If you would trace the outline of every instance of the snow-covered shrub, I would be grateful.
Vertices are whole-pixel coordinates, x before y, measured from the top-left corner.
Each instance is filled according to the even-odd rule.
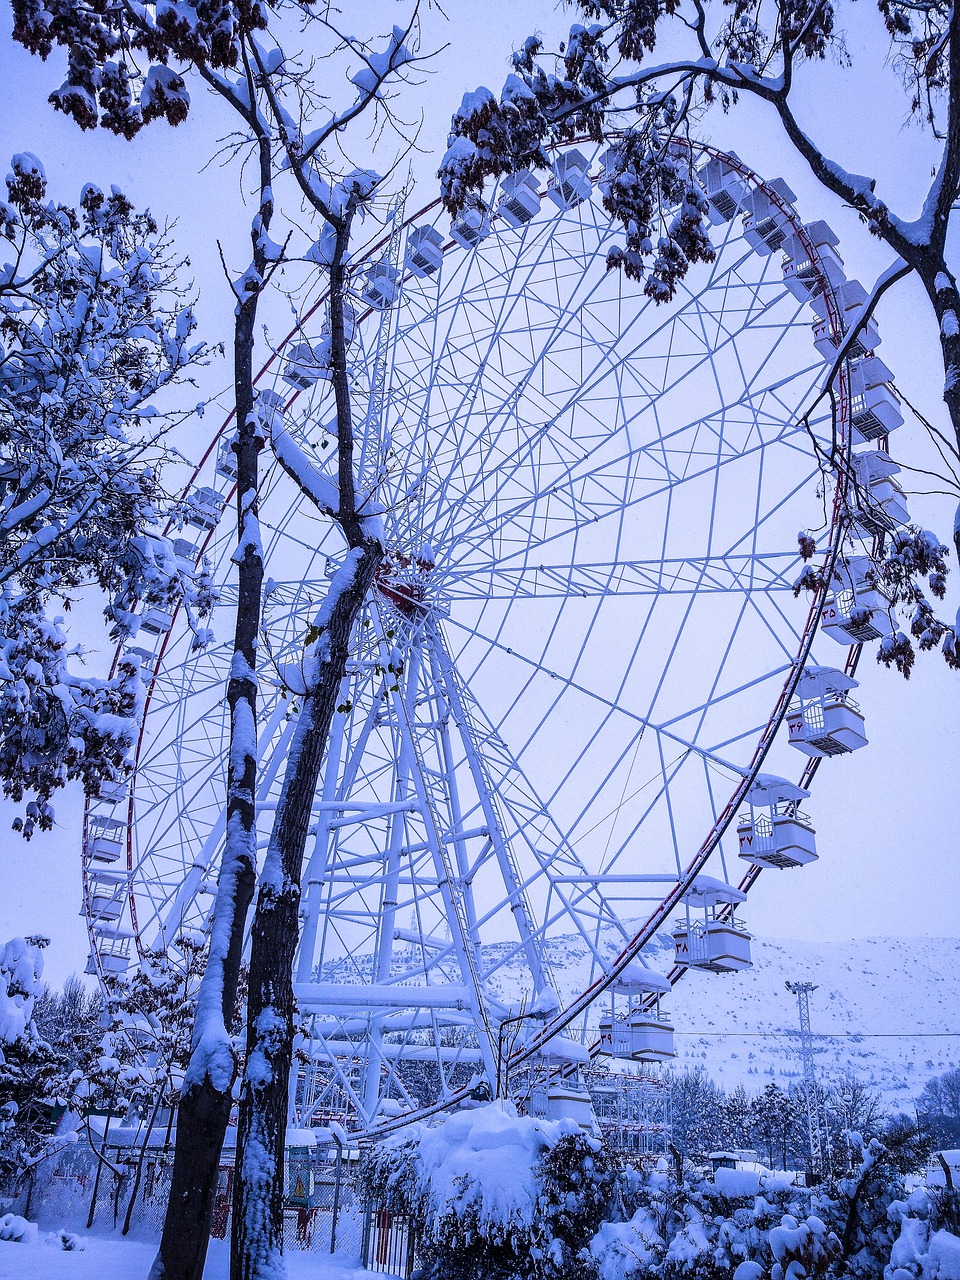
[[[511,1103],[495,1102],[476,1109],[455,1114],[434,1127],[419,1126],[408,1136],[384,1144],[369,1154],[363,1176],[365,1187],[395,1211],[410,1215],[417,1226],[426,1275],[436,1280],[560,1280],[571,1275],[590,1276],[595,1269],[585,1247],[613,1207],[616,1167],[598,1140],[582,1133],[571,1121],[552,1122],[517,1115]]]
[[[826,1274],[840,1247],[837,1238],[811,1208],[810,1192],[798,1187],[786,1175],[742,1170],[720,1170],[716,1181],[690,1170],[680,1183],[672,1173],[657,1170],[643,1179],[630,1196],[632,1215],[627,1222],[603,1224],[589,1246],[599,1280],[728,1280],[797,1280]]]
[[[36,1239],[38,1230],[37,1226],[20,1216],[12,1213],[8,1213],[0,1217],[0,1241],[9,1241],[21,1243],[33,1243]]]
[[[58,1080],[60,1059],[38,1032],[33,1018],[35,1002],[44,990],[42,980],[44,938],[12,938],[0,948],[0,1140],[0,1190],[5,1194],[15,1190],[18,1182],[51,1129],[48,1103]]]

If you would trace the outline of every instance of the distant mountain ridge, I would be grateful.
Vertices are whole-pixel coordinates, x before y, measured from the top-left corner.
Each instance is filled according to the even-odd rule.
[[[811,981],[818,986],[810,998],[812,1029],[817,1039],[816,1070],[825,1085],[849,1071],[880,1092],[888,1108],[910,1112],[926,1081],[960,1063],[960,938],[892,937],[817,942],[753,937],[753,967],[740,973],[714,974],[691,969],[662,1002],[676,1029],[676,1070],[700,1067],[728,1092],[740,1084],[755,1093],[772,1080],[787,1088],[801,1076],[797,998],[784,989],[787,980]],[[589,983],[590,959],[584,939],[573,935],[549,940],[547,958],[561,991],[581,992]],[[497,969],[490,992],[505,1003],[518,1002],[530,981],[518,959]],[[372,973],[372,957],[362,956],[324,966],[322,980],[356,982]],[[644,950],[644,961],[664,973],[673,965],[673,942],[669,934],[661,933]],[[504,950],[514,953],[513,945],[492,943],[482,949],[487,960]],[[606,1005],[602,997],[591,1013],[590,1023],[595,1028]],[[620,943],[611,932],[602,948],[613,957]]]
[[[772,1079],[786,1086],[800,1075],[797,999],[784,989],[786,980],[811,981],[819,986],[810,996],[811,1025],[817,1039],[816,1069],[826,1083],[848,1070],[881,1091],[888,1106],[910,1112],[926,1080],[960,1063],[960,938],[874,938],[819,942],[755,937],[753,944],[753,968],[736,974],[717,975],[691,970],[676,986],[668,1004],[677,1033],[677,1069],[700,1067],[728,1091],[741,1083],[754,1092]],[[649,961],[658,962],[657,950],[649,949]]]

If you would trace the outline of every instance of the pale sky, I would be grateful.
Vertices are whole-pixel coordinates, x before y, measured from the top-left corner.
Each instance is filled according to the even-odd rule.
[[[815,939],[886,935],[956,936],[960,883],[957,855],[960,796],[955,777],[960,744],[960,679],[935,656],[920,656],[910,683],[876,665],[869,651],[861,661],[859,699],[871,744],[855,755],[823,763],[807,808],[818,831],[819,862],[797,871],[763,873],[743,913],[749,927],[761,934]],[[149,205],[158,217],[178,220],[177,243],[190,258],[199,287],[201,334],[213,342],[229,336],[232,305],[216,252],[218,239],[231,266],[245,266],[247,228],[238,206],[236,168],[206,164],[228,122],[198,84],[191,85],[196,107],[190,121],[176,132],[155,124],[131,145],[101,132],[85,136],[44,102],[59,73],[10,44],[8,8],[3,7],[0,82],[5,86],[0,128],[0,162],[17,150],[33,151],[44,161],[55,198],[76,199],[82,182],[116,183],[139,205]],[[898,212],[916,213],[936,154],[918,128],[905,123],[906,102],[884,61],[881,23],[872,5],[847,6],[844,12],[855,69],[848,74],[831,65],[811,70],[799,111],[802,124],[848,169],[878,175],[878,190]],[[535,27],[552,29],[570,19],[544,5],[488,0],[482,6],[450,5],[451,22],[428,10],[424,43],[447,44],[425,86],[408,94],[409,114],[425,112],[420,144],[428,154],[416,159],[418,206],[437,194],[433,175],[444,146],[448,120],[462,93],[481,84],[500,89],[510,49]],[[5,891],[0,903],[0,937],[41,931],[54,937],[47,955],[48,974],[55,982],[83,966],[87,947],[80,907],[79,798],[74,795],[58,800],[59,828],[24,845],[18,834],[0,831]],[[856,218],[822,190],[791,153],[766,108],[747,102],[726,118],[718,111],[704,122],[703,135],[737,153],[766,179],[783,174],[796,192],[801,217],[827,219],[839,234],[848,274],[869,286],[892,256],[868,236]],[[947,425],[940,395],[942,376],[933,318],[919,290],[909,281],[888,294],[879,313],[883,357],[909,399],[934,421]],[[909,419],[890,441],[894,458],[930,467],[936,461],[921,429]],[[912,499],[912,515],[947,541],[954,513],[949,498]],[[228,373],[223,365],[209,374],[213,391],[225,385]],[[370,14],[382,9],[396,21],[396,5],[363,5]],[[907,490],[927,480],[900,476]],[[954,573],[950,600],[960,597]]]

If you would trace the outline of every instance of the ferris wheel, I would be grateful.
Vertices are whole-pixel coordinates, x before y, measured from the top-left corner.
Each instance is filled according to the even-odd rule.
[[[760,866],[796,867],[816,857],[812,830],[797,808],[818,759],[863,745],[862,717],[849,696],[858,644],[893,625],[867,571],[873,536],[903,519],[889,455],[873,447],[896,425],[896,403],[870,327],[842,373],[837,400],[807,412],[859,298],[824,223],[803,226],[784,183],[765,183],[736,157],[695,146],[687,154],[709,196],[716,261],[691,269],[671,304],[658,305],[605,261],[619,234],[601,204],[606,158],[571,148],[559,155],[546,192],[527,174],[505,179],[492,206],[470,208],[451,225],[436,207],[397,227],[356,276],[349,351],[365,473],[385,530],[385,558],[360,619],[318,790],[304,876],[297,988],[309,1064],[296,1091],[297,1124],[344,1116],[360,1132],[380,1129],[497,1082],[506,1024],[524,1023],[515,1057],[576,1063],[587,1048],[650,1061],[669,1056],[656,1003],[668,984],[637,957],[673,921],[678,965],[734,970],[749,963],[749,936],[734,913]],[[158,610],[145,611],[134,641],[149,692],[133,782],[88,803],[84,840],[85,905],[91,942],[90,972],[123,974],[145,948],[170,949],[208,927],[224,833],[225,682],[230,653],[233,458],[228,425],[215,434],[190,486],[190,518],[174,547],[188,571],[206,553],[220,590],[218,642],[196,653],[184,621]],[[280,468],[267,466],[261,502],[267,584],[264,613],[258,825],[265,848],[302,687],[301,662],[311,624],[346,550],[337,529],[310,507]],[[336,450],[321,304],[259,383],[263,401],[324,471]],[[818,587],[797,598],[798,530],[812,531]]]

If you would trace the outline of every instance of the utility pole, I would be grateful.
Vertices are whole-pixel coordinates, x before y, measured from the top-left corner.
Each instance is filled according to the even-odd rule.
[[[810,1164],[811,1172],[819,1177],[825,1173],[830,1153],[829,1135],[821,1112],[814,1063],[813,1036],[811,1030],[809,1004],[809,994],[817,989],[817,985],[809,982],[788,982],[784,984],[788,991],[797,996],[800,1026],[800,1039],[808,1129]]]

